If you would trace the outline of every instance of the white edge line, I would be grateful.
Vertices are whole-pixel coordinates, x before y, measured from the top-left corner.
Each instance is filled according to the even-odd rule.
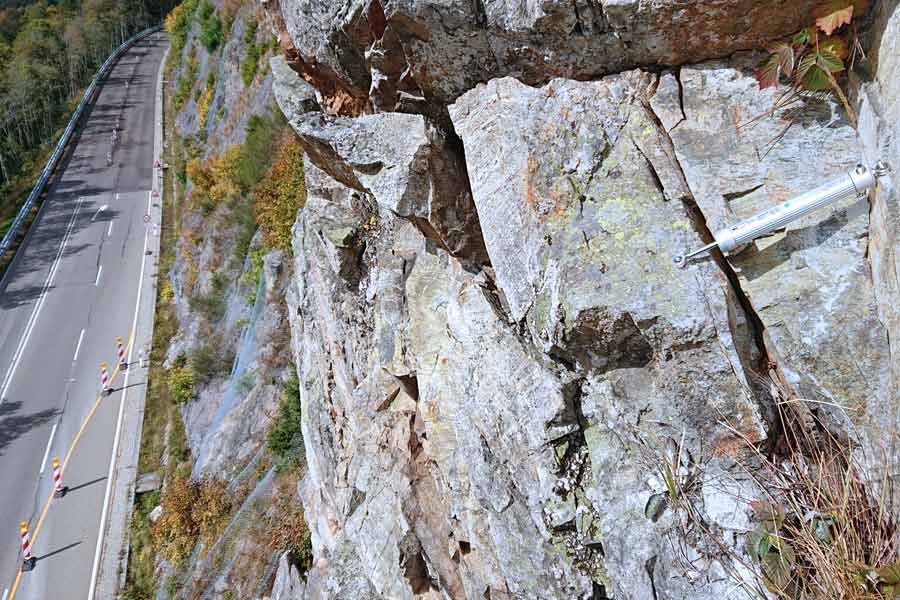
[[[98,269],[97,276],[95,282],[95,286],[98,286],[99,284],[103,266],[101,264]]]
[[[111,497],[112,485],[124,413],[124,408],[127,396],[129,376],[133,369],[126,369],[121,397],[113,446],[110,459],[105,496],[100,518],[100,522],[89,588],[88,600],[93,600],[96,586],[105,533],[108,510]],[[145,271],[146,253],[149,240],[149,234],[145,233],[144,247],[142,254],[141,267],[135,311],[131,330],[134,336],[129,350],[128,363],[132,364],[132,359],[134,348],[137,344],[137,333],[136,329],[141,301],[141,294]]]
[[[6,600],[8,596],[9,591],[8,587],[6,590],[5,588],[2,598],[2,600]]]
[[[41,463],[40,474],[43,474],[50,451],[57,427],[57,424],[54,424],[51,430],[50,436],[48,440],[47,446]]]
[[[52,283],[59,266],[61,259],[75,223],[78,212],[84,197],[79,198],[53,265],[44,284],[40,298],[36,304],[28,320],[24,333],[14,354],[13,361],[4,378],[3,383],[0,387],[0,403],[2,403],[17,367],[22,357],[24,350],[47,296],[47,292]]]
[[[108,228],[107,237],[110,237],[111,235],[112,230],[114,221],[110,220],[109,226]]]
[[[85,329],[82,329],[79,337],[75,352],[73,356],[73,362],[77,361],[78,356],[85,332]]]

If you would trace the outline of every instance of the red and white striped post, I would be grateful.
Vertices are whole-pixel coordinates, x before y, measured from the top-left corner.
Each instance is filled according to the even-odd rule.
[[[103,393],[104,392],[108,394],[111,390],[109,386],[109,377],[106,362],[102,362],[100,366],[101,372],[101,381]]]
[[[61,466],[58,457],[54,457],[52,462],[55,493],[55,498],[62,498],[68,492],[68,488],[62,485],[61,478]]]
[[[36,563],[36,559],[32,556],[27,522],[23,521],[20,525],[20,532],[23,556],[23,562],[22,571],[31,571],[34,567]]]
[[[127,368],[127,364],[125,355],[125,351],[122,338],[118,337],[116,341],[117,347],[117,354],[120,368],[123,369]]]

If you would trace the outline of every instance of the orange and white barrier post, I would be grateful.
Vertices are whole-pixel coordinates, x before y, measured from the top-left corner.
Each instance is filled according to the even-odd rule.
[[[108,367],[106,362],[102,362],[100,367],[101,369],[101,381],[103,393],[104,392],[108,394],[111,390],[109,386],[109,382]]]
[[[32,556],[27,522],[22,521],[20,527],[20,532],[23,556],[23,562],[22,571],[31,571],[34,567],[37,559]]]
[[[61,478],[61,466],[58,458],[54,457],[52,462],[55,493],[55,498],[62,498],[68,492],[68,488],[62,485]]]
[[[117,346],[117,354],[120,368],[123,369],[127,368],[127,364],[125,355],[125,351],[123,343],[123,338],[119,337],[116,342]]]

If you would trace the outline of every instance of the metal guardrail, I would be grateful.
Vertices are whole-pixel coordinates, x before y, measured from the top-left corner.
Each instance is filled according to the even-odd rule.
[[[91,101],[99,83],[108,73],[113,63],[136,42],[151,34],[162,30],[161,25],[145,29],[127,40],[112,53],[100,68],[82,97],[56,147],[44,168],[37,182],[11,225],[0,242],[0,257],[5,255],[37,200],[43,192],[47,183],[66,147],[86,107]]]

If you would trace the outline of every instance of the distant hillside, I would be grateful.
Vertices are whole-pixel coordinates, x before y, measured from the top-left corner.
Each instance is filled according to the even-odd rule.
[[[172,6],[172,0],[66,0],[58,2],[23,0],[0,0],[0,138],[0,230],[5,230],[5,223],[15,211],[18,203],[30,187],[46,156],[69,117],[74,102],[110,53],[128,36],[160,20],[160,16]]]

